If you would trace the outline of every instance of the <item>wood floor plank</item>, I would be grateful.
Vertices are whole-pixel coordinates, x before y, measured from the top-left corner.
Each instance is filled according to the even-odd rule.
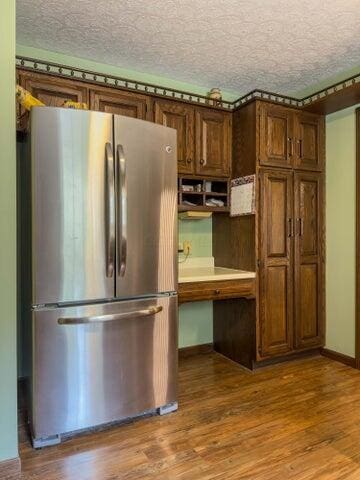
[[[271,366],[250,373],[215,352],[181,359],[179,375],[179,412],[162,417],[153,416],[109,429],[67,439],[60,445],[37,451],[32,450],[22,424],[20,438],[21,470],[0,465],[0,479],[12,480],[238,480],[360,480],[360,372],[330,359],[319,356]]]

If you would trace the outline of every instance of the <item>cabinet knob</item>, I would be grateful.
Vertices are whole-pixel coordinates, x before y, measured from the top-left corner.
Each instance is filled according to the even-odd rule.
[[[200,164],[203,165],[205,164],[205,161],[202,157],[200,160]]]
[[[187,158],[186,161],[187,165],[188,164],[192,163],[192,159],[191,158]]]
[[[214,293],[217,295],[221,294],[220,293],[220,290],[218,289],[216,289]]]

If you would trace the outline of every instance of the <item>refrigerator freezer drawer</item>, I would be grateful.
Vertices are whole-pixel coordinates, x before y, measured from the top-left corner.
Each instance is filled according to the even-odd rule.
[[[138,414],[177,401],[177,296],[165,296],[155,298],[85,306],[37,310],[33,314],[32,430],[34,438],[42,438],[87,428]]]

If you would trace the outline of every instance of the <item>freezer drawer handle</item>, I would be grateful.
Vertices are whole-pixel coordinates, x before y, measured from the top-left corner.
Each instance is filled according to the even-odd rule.
[[[118,273],[122,278],[125,274],[126,269],[127,247],[127,193],[126,170],[126,160],[123,147],[120,143],[117,147],[117,180],[118,202],[118,216],[120,213],[120,220],[118,224],[119,251],[118,258]]]
[[[77,325],[95,323],[101,323],[122,320],[130,318],[138,317],[142,317],[154,315],[162,311],[163,309],[162,305],[145,309],[136,310],[122,313],[108,315],[104,315],[83,317],[66,317],[58,319],[58,324],[63,325]]]
[[[110,143],[106,143],[105,147],[106,167],[106,276],[109,278],[113,277],[114,270],[115,244],[115,211],[114,188],[114,159],[112,146]]]

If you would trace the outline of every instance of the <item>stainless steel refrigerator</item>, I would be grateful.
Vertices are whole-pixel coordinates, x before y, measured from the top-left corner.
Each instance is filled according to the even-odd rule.
[[[30,364],[31,408],[30,420],[34,446],[39,447],[59,442],[62,434],[116,421],[156,409],[162,414],[177,408],[177,199],[176,131],[172,129],[141,120],[106,113],[43,107],[34,107],[31,113],[28,153],[21,161],[23,194],[23,210],[31,207],[23,226],[22,245],[24,268],[24,278],[30,279],[29,305],[31,326]]]

